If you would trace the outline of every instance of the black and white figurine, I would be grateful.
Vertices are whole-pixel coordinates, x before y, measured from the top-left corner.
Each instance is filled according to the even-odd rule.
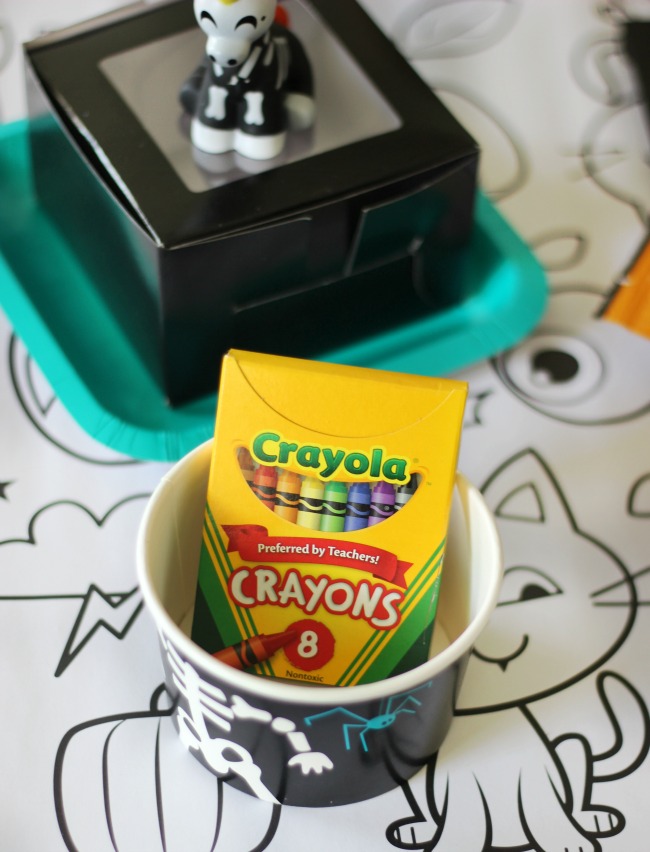
[[[180,100],[185,111],[191,115],[191,139],[196,148],[212,155],[233,150],[244,156],[258,160],[271,159],[282,152],[288,129],[302,130],[311,126],[314,119],[313,81],[310,63],[298,38],[277,20],[277,0],[194,0],[194,14],[199,25],[207,37],[205,55],[202,62],[181,89]]]

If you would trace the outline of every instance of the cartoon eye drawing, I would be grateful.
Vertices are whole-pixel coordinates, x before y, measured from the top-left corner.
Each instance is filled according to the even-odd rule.
[[[546,575],[537,569],[525,566],[517,566],[509,568],[505,571],[498,606],[502,606],[519,603],[562,594],[562,589]]]
[[[650,393],[647,372],[649,341],[644,335],[635,333],[621,324],[609,320],[603,310],[607,304],[600,293],[582,287],[568,287],[554,292],[549,302],[546,318],[535,334],[516,347],[489,360],[490,364],[507,390],[528,407],[559,422],[595,426],[628,421],[650,411]]]
[[[590,396],[600,386],[604,376],[604,367],[601,357],[586,341],[560,334],[549,333],[533,337],[516,349],[505,354],[496,360],[497,371],[506,384],[516,393],[539,403],[572,404]]]

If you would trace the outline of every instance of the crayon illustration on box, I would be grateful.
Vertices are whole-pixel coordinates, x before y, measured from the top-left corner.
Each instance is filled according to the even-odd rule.
[[[223,360],[215,434],[207,497],[192,638],[218,658],[259,675],[312,684],[345,685],[375,681],[411,669],[428,658],[438,596],[466,392],[465,383],[232,350]]]

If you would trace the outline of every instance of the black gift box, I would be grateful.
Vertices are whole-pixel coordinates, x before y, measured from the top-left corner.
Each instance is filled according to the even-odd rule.
[[[33,174],[37,197],[90,275],[109,312],[127,331],[135,348],[174,406],[215,390],[221,354],[231,347],[316,358],[349,342],[404,324],[455,303],[453,270],[472,227],[478,155],[476,144],[354,0],[289,0],[283,4],[311,62],[316,87],[316,124],[311,130],[292,133],[282,156],[270,161],[250,161],[235,154],[205,155],[192,148],[177,94],[203,55],[206,40],[195,21],[190,0],[135,7],[26,44]]]

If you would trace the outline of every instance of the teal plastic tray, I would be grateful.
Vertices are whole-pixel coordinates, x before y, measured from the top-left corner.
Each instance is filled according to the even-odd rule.
[[[174,461],[212,435],[216,405],[215,395],[178,408],[170,408],[163,393],[144,366],[132,341],[110,312],[53,222],[40,208],[33,190],[26,121],[0,126],[0,302],[14,328],[67,410],[88,434],[113,449],[139,459]],[[478,196],[473,236],[457,272],[459,293],[467,295],[457,305],[386,333],[322,355],[321,360],[432,375],[445,375],[512,346],[534,327],[545,308],[547,289],[544,273],[529,249],[483,195]]]

